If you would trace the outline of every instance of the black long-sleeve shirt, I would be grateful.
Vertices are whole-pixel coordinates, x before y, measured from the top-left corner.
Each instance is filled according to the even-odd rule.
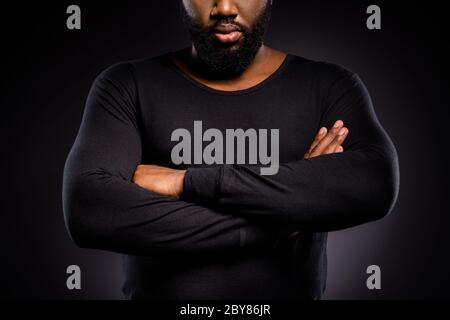
[[[283,299],[320,298],[326,285],[326,250],[327,232],[350,227],[381,218],[391,211],[397,197],[399,185],[398,159],[394,146],[377,119],[368,92],[356,74],[340,66],[289,55],[279,69],[268,78],[252,88],[231,92],[212,89],[192,79],[177,68],[167,54],[159,57],[119,63],[102,72],[95,80],[88,97],[80,129],[65,166],[63,189],[63,204],[67,227],[78,246],[123,252],[126,279],[123,290],[127,298],[187,299],[264,298]],[[227,129],[279,129],[279,169],[276,175],[260,175],[260,165],[231,163],[225,164],[172,164],[171,149],[178,143],[170,138],[175,129],[184,128],[193,133],[194,121],[201,120],[204,129],[215,128],[225,133]],[[183,195],[179,198],[162,196],[139,187],[131,181],[136,166],[142,163],[187,169]],[[330,127],[338,119],[343,120],[350,133],[343,145],[345,152],[306,159],[302,158],[320,127]],[[288,240],[284,228],[297,229],[299,233]]]

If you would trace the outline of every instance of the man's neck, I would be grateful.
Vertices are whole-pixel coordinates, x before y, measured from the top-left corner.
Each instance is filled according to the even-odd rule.
[[[242,73],[234,78],[222,79],[209,79],[203,76],[196,68],[196,63],[197,55],[194,47],[178,51],[173,58],[173,62],[185,73],[195,80],[205,85],[214,89],[228,91],[244,90],[254,86],[266,79],[280,67],[286,57],[286,53],[281,52],[263,45],[258,51],[254,59],[247,69]]]

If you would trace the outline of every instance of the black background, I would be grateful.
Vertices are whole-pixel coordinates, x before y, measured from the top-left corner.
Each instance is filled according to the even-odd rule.
[[[98,2],[81,1],[52,4],[36,1],[32,4],[2,5],[1,28],[2,57],[1,95],[2,191],[0,232],[1,238],[1,297],[13,299],[121,299],[122,270],[120,254],[77,248],[70,239],[64,225],[61,201],[62,173],[65,160],[78,130],[88,90],[95,76],[114,62],[155,55],[187,46],[188,38],[179,18],[178,0],[148,1]],[[417,5],[411,1],[379,2],[355,1],[297,1],[275,0],[271,26],[267,36],[267,44],[278,49],[317,60],[325,60],[343,65],[359,74],[370,91],[378,117],[393,141],[399,153],[401,179],[399,199],[391,215],[377,222],[329,234],[328,247],[329,271],[325,299],[394,299],[449,298],[450,274],[450,225],[448,165],[448,109],[449,77],[446,22],[444,8],[440,1],[430,1]],[[82,268],[82,291],[66,290],[66,267],[73,263]],[[66,28],[66,8],[71,4],[80,5],[82,12],[82,30],[72,32]],[[382,30],[369,31],[366,27],[366,8],[371,4],[378,4],[382,10]],[[372,264],[380,265],[382,273],[382,290],[369,291],[366,287],[366,267]]]

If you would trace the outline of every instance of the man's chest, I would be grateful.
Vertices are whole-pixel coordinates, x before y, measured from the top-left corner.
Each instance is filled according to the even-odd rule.
[[[153,163],[175,167],[199,166],[217,164],[252,164],[269,166],[275,162],[287,162],[301,159],[312,141],[319,127],[320,115],[316,101],[309,96],[299,93],[291,95],[273,94],[261,95],[257,94],[235,95],[193,95],[171,92],[141,99],[140,111],[142,118],[143,162]]]

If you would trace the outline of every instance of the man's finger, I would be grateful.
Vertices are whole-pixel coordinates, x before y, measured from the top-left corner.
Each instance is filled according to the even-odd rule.
[[[329,145],[323,150],[322,154],[327,154],[334,153],[337,147],[341,145],[343,143],[347,136],[349,132],[347,128],[341,128],[338,133]]]
[[[312,144],[311,145],[310,150],[311,150],[317,146],[317,145],[323,137],[327,134],[328,130],[326,127],[322,127],[316,135],[316,136]]]
[[[343,125],[344,125],[342,121],[338,120],[335,124],[335,125],[332,129],[328,131],[328,133],[325,137],[321,139],[317,146],[310,152],[309,156],[312,157],[318,156],[322,154],[323,154],[323,152],[335,138],[337,135],[340,129],[342,129]]]
[[[326,127],[322,127],[316,135],[314,140],[309,149],[305,155],[305,157],[315,148],[320,141],[326,135],[328,131]]]
[[[305,155],[305,158],[309,157],[309,156],[312,151],[318,144],[326,135],[328,133],[328,129],[325,127],[321,127],[321,128],[318,133],[317,133],[313,142],[308,150]],[[343,126],[343,124],[342,120],[337,120],[334,124],[333,126],[336,127]]]

